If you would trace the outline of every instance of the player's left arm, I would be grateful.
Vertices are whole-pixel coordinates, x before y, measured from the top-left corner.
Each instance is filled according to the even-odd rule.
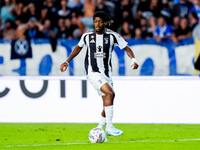
[[[126,46],[124,49],[129,57],[130,57],[132,62],[131,61],[131,66],[133,69],[137,69],[139,66],[133,52],[129,46]]]

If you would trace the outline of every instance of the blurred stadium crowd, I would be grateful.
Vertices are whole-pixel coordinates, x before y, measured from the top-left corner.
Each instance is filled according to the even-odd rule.
[[[200,39],[200,13],[200,0],[1,0],[0,23],[0,38],[4,39],[13,40],[21,38],[28,38],[32,39],[41,38],[49,38],[53,39],[62,38],[66,38],[70,39],[74,38],[79,39],[84,32],[93,28],[93,21],[92,17],[95,12],[102,10],[108,13],[114,21],[114,23],[110,28],[118,33],[126,39],[133,38],[139,39],[140,38],[146,38],[144,39],[155,38],[159,43],[162,39],[171,38],[177,44],[181,39],[188,38]]]

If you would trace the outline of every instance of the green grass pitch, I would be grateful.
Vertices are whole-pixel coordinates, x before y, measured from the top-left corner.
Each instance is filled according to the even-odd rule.
[[[110,136],[107,143],[103,143],[93,144],[89,142],[88,135],[89,131],[93,128],[97,126],[97,124],[83,124],[61,123],[0,123],[0,150],[66,150],[73,150],[77,149],[82,150],[113,150],[111,149],[120,150],[128,149],[139,150],[200,150],[200,125],[198,124],[190,125],[192,124],[115,124],[116,127],[124,131],[124,135],[118,137],[114,137]]]

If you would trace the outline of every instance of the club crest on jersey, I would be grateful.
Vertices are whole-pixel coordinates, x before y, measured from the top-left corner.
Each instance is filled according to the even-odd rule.
[[[94,35],[91,35],[91,38],[94,39]]]
[[[91,43],[95,43],[95,40],[93,39],[89,42]]]
[[[105,44],[108,44],[108,38],[104,38]]]

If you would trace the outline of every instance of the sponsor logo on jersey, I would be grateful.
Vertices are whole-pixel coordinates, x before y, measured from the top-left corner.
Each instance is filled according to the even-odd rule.
[[[98,52],[94,53],[94,58],[106,58],[106,53],[101,52]]]
[[[98,46],[96,49],[98,50],[96,51],[98,52],[94,53],[94,58],[105,58],[106,56],[106,52],[105,54],[102,50],[103,47],[102,46]]]
[[[102,50],[102,46],[98,46],[97,49],[98,52],[101,52]]]

